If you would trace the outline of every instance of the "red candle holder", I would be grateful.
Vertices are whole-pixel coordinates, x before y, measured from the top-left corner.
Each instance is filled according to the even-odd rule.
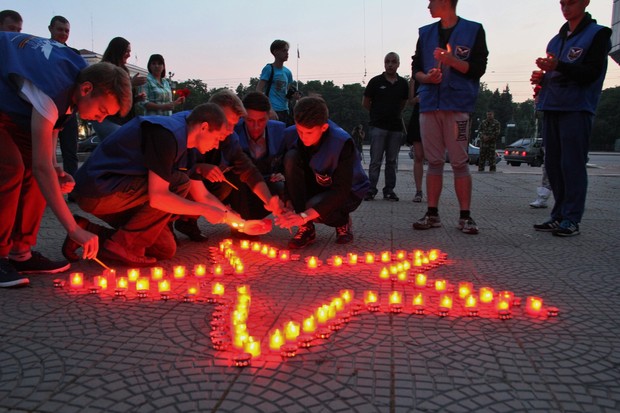
[[[307,334],[303,334],[298,337],[298,346],[302,348],[310,348],[315,337],[312,335]]]
[[[288,343],[281,346],[280,351],[281,357],[284,359],[295,357],[298,347],[297,345],[292,343]]]
[[[250,353],[244,352],[243,353],[239,353],[234,356],[233,358],[233,362],[235,367],[246,367],[250,365],[251,363],[252,356]]]

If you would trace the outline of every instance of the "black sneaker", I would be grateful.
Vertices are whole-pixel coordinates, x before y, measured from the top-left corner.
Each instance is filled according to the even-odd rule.
[[[383,197],[384,200],[395,201],[399,201],[399,197],[392,191],[388,191],[390,192],[384,192]]]
[[[293,238],[289,241],[288,246],[289,249],[300,249],[314,242],[316,235],[314,224],[311,222],[309,222],[299,227],[297,232]]]
[[[25,261],[18,261],[9,259],[11,265],[16,269],[19,274],[33,274],[37,273],[46,274],[52,274],[62,272],[67,270],[70,268],[70,264],[67,260],[53,261],[47,258],[37,251],[32,251],[31,254],[32,254],[31,258]]]
[[[336,244],[345,244],[349,243],[353,241],[352,224],[350,216],[348,221],[345,225],[336,227]]]
[[[375,197],[378,191],[376,190],[369,190],[366,194],[364,198],[365,201],[370,201],[374,200]]]
[[[21,277],[20,275],[11,263],[8,258],[0,258],[0,288],[5,288],[14,287],[25,286],[29,284],[29,278]]]
[[[537,224],[533,225],[533,227],[536,231],[545,232],[552,232],[556,230],[560,227],[560,222],[556,220],[551,219],[541,224]]]
[[[202,235],[200,228],[199,228],[197,219],[193,219],[185,220],[179,219],[174,222],[174,229],[179,232],[187,236],[191,241],[196,242],[204,242],[208,241],[208,237]]]
[[[563,220],[557,229],[553,230],[552,234],[555,236],[566,237],[575,236],[580,234],[579,225],[569,220]]]

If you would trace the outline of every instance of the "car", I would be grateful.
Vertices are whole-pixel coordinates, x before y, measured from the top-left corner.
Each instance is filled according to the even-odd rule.
[[[470,143],[469,143],[468,147],[469,163],[471,165],[478,165],[479,161],[480,152],[480,148]],[[502,159],[501,155],[499,155],[496,151],[496,156],[495,163],[498,164]],[[450,161],[448,156],[448,152],[446,150],[445,161],[447,163],[451,162]]]
[[[92,152],[98,145],[101,141],[97,134],[93,134],[83,139],[79,139],[78,142],[78,152]]]
[[[543,164],[544,156],[541,138],[522,138],[512,143],[505,148],[504,153],[504,159],[508,165],[519,166],[523,163],[528,164],[533,167],[539,167]]]

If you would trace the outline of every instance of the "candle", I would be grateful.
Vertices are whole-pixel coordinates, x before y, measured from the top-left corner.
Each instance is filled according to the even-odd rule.
[[[269,251],[269,246],[265,244],[265,245],[262,246],[260,253],[263,255],[268,255]]]
[[[477,306],[477,299],[475,295],[473,294],[469,294],[465,299],[464,303],[465,307],[469,309],[476,308]]]
[[[308,258],[307,267],[310,269],[316,269],[318,266],[318,261],[317,257],[313,256],[311,256]]]
[[[281,347],[284,343],[285,341],[281,331],[279,331],[281,330],[276,328],[273,332],[270,337],[269,346],[271,350],[275,351],[279,351]]]
[[[331,305],[335,306],[337,312],[338,311],[342,311],[344,308],[344,300],[340,297],[336,297],[332,299],[331,304]]]
[[[440,279],[435,281],[435,288],[437,292],[441,292],[446,291],[447,287],[447,281],[442,279]]]
[[[157,281],[162,279],[164,275],[164,271],[162,267],[154,267],[152,268],[151,269],[151,276],[152,280]]]
[[[288,321],[290,322],[285,323],[284,328],[285,336],[287,341],[296,341],[296,340],[300,333],[300,323],[292,321]]]
[[[242,284],[238,286],[237,287],[237,293],[241,295],[250,295],[251,291],[250,290],[250,286],[246,284]]]
[[[103,277],[105,277],[107,281],[107,286],[115,285],[116,281],[116,270],[111,268],[109,269],[104,269],[103,273]]]
[[[185,277],[186,273],[186,267],[181,265],[178,265],[173,267],[174,278],[177,279],[181,279]]]
[[[430,261],[434,261],[438,259],[440,254],[440,253],[438,249],[431,249],[428,253],[428,258]]]
[[[375,261],[375,257],[373,253],[371,253],[367,252],[365,255],[365,263],[368,264],[373,264]]]
[[[408,277],[408,276],[407,272],[403,271],[398,273],[397,276],[398,281],[404,282],[407,281]]]
[[[150,285],[149,284],[149,278],[145,277],[139,277],[136,282],[136,290],[139,291],[145,291],[149,290]]]
[[[531,315],[538,315],[540,314],[542,309],[543,299],[539,297],[533,296],[528,296],[526,302],[526,312]]]
[[[259,252],[261,249],[261,243],[259,242],[252,242],[251,245],[251,250],[255,252]]]
[[[235,273],[238,274],[244,274],[244,267],[243,263],[240,262],[235,265]]]
[[[316,317],[317,321],[319,324],[323,324],[327,322],[329,318],[329,307],[328,305],[324,305],[320,307],[319,307],[316,312]]]
[[[332,264],[334,267],[338,267],[342,266],[343,262],[343,258],[340,256],[337,255],[332,258]]]
[[[269,250],[268,254],[268,258],[270,258],[272,259],[277,257],[277,253],[278,253],[277,249],[273,247],[270,247]]]
[[[106,277],[102,276],[95,276],[93,279],[93,285],[103,290],[106,290],[108,286],[108,281]]]
[[[213,268],[213,273],[215,276],[219,276],[223,275],[223,269],[221,265],[222,264],[215,264]]]
[[[315,332],[317,327],[316,320],[313,314],[305,319],[303,321],[302,329],[304,333],[313,333]]]
[[[377,296],[377,292],[368,290],[368,291],[365,292],[364,301],[366,305],[370,304],[371,303],[376,303],[378,298]]]
[[[405,260],[407,256],[407,252],[403,250],[399,250],[396,252],[396,256],[398,260]]]
[[[358,255],[355,253],[348,253],[347,256],[347,261],[349,265],[353,265],[357,264],[358,260]]]
[[[241,249],[244,250],[249,250],[250,248],[250,241],[248,240],[241,240],[240,245]]]
[[[204,277],[206,274],[206,266],[203,264],[196,264],[194,267],[194,273],[195,277]]]
[[[414,259],[413,263],[414,267],[422,267],[423,265],[422,259],[418,257]]]
[[[511,302],[506,299],[502,297],[499,297],[497,301],[496,307],[498,311],[506,310],[510,310],[511,306]]]
[[[424,314],[425,308],[425,298],[422,292],[417,292],[414,296],[412,301],[416,314],[420,314],[418,315]]]
[[[440,299],[440,307],[443,307],[447,309],[451,309],[453,304],[453,299],[451,294],[441,294]]]
[[[404,270],[409,270],[411,268],[411,264],[409,260],[408,262],[407,260],[402,262],[402,266]]]
[[[386,279],[390,279],[390,273],[387,267],[383,267],[380,272],[379,277],[380,278],[386,280]]]
[[[510,291],[507,291],[503,290],[505,291],[500,291],[497,296],[498,300],[505,300],[509,302],[511,307],[512,307],[514,300],[514,293]]]
[[[128,269],[127,272],[127,278],[129,282],[136,282],[140,276],[140,271],[141,270],[133,268],[135,269]]]
[[[415,277],[415,286],[418,287],[426,287],[427,277],[426,275],[422,273],[418,273]]]
[[[479,293],[479,297],[481,302],[484,303],[490,303],[493,301],[494,297],[494,291],[492,288],[488,287],[481,287]]]
[[[343,300],[345,304],[349,304],[352,300],[354,295],[353,291],[346,289],[340,291],[340,295]]]
[[[391,260],[391,253],[388,251],[384,251],[382,252],[381,253],[381,262],[390,262]]]
[[[244,351],[252,355],[253,358],[260,356],[261,352],[261,350],[260,341],[255,341],[253,336],[249,336],[246,341],[244,345]]]
[[[279,259],[283,261],[288,261],[290,258],[290,252],[287,250],[281,250],[279,253]]]
[[[200,290],[200,286],[198,280],[192,279],[188,281],[188,287],[187,291],[188,295],[192,296],[196,296],[199,294]]]
[[[216,282],[212,284],[212,294],[218,296],[223,296],[225,290],[224,285],[218,282]]]
[[[463,299],[469,296],[472,292],[473,288],[473,284],[469,282],[460,282],[459,285],[459,296],[462,300]]]
[[[118,277],[116,281],[116,289],[119,290],[126,290],[128,287],[128,278],[126,277]]]
[[[402,295],[401,293],[397,291],[392,291],[389,297],[389,303],[392,304],[401,304],[402,302]]]
[[[161,293],[166,293],[170,292],[171,288],[171,284],[169,280],[164,278],[158,281],[158,291]]]
[[[76,273],[71,273],[70,278],[70,285],[71,289],[82,289],[84,284],[84,274],[80,272],[74,272]]]
[[[237,348],[242,348],[244,347],[244,343],[248,340],[249,336],[249,334],[245,331],[235,331],[235,332],[233,340],[233,345]]]

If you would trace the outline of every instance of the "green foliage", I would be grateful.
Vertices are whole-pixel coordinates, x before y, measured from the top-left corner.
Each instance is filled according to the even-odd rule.
[[[603,90],[597,110],[596,116],[594,121],[593,130],[590,147],[591,150],[596,150],[613,151],[616,139],[620,139],[620,111],[617,110],[620,105],[620,87],[616,87]]]

